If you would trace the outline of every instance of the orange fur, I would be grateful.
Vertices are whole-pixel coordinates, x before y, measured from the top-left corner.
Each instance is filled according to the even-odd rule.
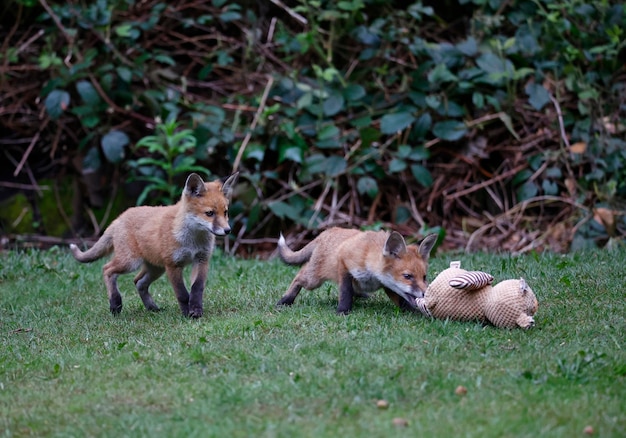
[[[404,308],[415,309],[415,299],[422,296],[427,287],[426,277],[429,254],[436,241],[436,235],[432,234],[426,237],[419,247],[415,245],[406,245],[403,237],[398,232],[370,231],[361,231],[352,229],[332,228],[325,231],[298,252],[290,250],[281,234],[277,248],[281,259],[288,264],[304,265],[295,277],[287,291],[277,304],[291,306],[302,288],[310,290],[316,289],[326,281],[333,281],[339,285],[339,300],[337,312],[344,314],[350,312],[354,296],[364,295],[382,287],[393,302]]]
[[[229,201],[239,173],[235,173],[225,180],[206,183],[196,174],[191,174],[187,179],[180,201],[173,206],[142,206],[128,209],[112,222],[92,248],[83,252],[75,245],[70,245],[71,252],[79,262],[91,262],[112,253],[113,257],[103,268],[103,275],[108,294],[111,313],[118,314],[122,308],[122,300],[117,284],[117,276],[141,269],[134,280],[139,294],[147,310],[159,310],[148,290],[150,284],[165,272],[173,287],[182,312],[185,316],[200,317],[203,312],[203,293],[209,266],[209,261],[215,245],[215,235],[221,236],[229,234],[228,211]],[[191,288],[189,293],[183,281],[183,268],[192,263]]]

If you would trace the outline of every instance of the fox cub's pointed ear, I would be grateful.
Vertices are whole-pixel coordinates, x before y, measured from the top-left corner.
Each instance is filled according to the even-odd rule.
[[[433,248],[437,241],[438,235],[435,233],[426,236],[422,241],[419,247],[419,252],[424,260],[428,260],[431,252]]]
[[[399,232],[393,231],[389,236],[386,242],[384,247],[383,254],[386,257],[391,256],[395,257],[399,257],[403,255],[406,251],[406,245],[405,241],[403,237]]]
[[[188,196],[202,196],[206,192],[206,188],[204,182],[200,176],[195,173],[193,173],[188,176],[183,193]]]
[[[235,172],[224,180],[223,182],[222,189],[221,189],[223,193],[227,198],[231,198],[233,191],[238,179],[239,173],[240,172]]]

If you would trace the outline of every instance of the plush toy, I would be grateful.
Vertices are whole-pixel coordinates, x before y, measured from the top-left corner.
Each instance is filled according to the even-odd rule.
[[[416,298],[417,309],[425,316],[443,319],[447,318],[464,321],[476,320],[490,323],[497,327],[508,328],[520,327],[526,329],[534,326],[533,315],[537,312],[538,302],[533,292],[523,279],[515,280],[505,280],[492,287],[494,277],[481,271],[467,271],[460,268],[460,262],[456,261],[451,263],[449,268],[443,271],[431,282],[426,291],[423,298]]]

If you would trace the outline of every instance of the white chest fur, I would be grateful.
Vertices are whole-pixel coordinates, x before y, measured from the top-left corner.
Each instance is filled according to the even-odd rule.
[[[189,215],[185,219],[181,228],[175,232],[175,237],[180,246],[174,251],[173,258],[174,262],[182,265],[186,265],[196,261],[208,260],[213,252],[215,241],[215,236],[193,216]]]
[[[373,292],[379,289],[382,285],[380,281],[375,277],[371,271],[364,269],[355,269],[350,272],[353,277],[355,286],[359,288],[360,292]]]

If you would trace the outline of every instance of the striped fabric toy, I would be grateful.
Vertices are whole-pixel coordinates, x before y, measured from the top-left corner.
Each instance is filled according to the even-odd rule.
[[[493,286],[494,276],[481,271],[467,271],[460,268],[460,262],[452,262],[449,268],[441,272],[430,284],[422,297],[416,299],[416,309],[426,317],[464,321],[477,321],[491,324],[497,327],[508,328],[520,327],[526,329],[535,326],[534,316],[538,307],[538,302],[533,292],[524,279],[515,279],[505,280]]]
[[[449,281],[449,285],[457,289],[476,290],[493,283],[494,277],[484,272],[478,271],[469,271],[454,278]]]

